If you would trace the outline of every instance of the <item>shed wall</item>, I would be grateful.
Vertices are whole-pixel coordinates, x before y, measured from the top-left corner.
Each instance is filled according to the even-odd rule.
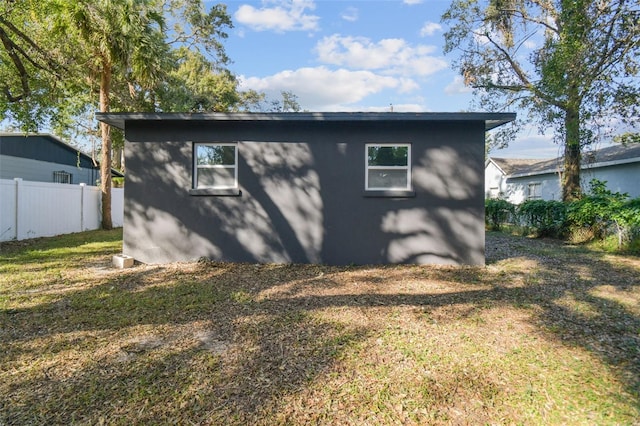
[[[159,263],[208,257],[215,260],[253,262],[351,264],[412,263],[484,264],[484,123],[394,122],[153,122],[127,122],[125,151],[127,170],[124,228],[124,252],[145,263]],[[412,179],[415,196],[406,198],[371,197],[365,191],[365,143],[412,143]],[[238,141],[240,196],[195,196],[188,194],[192,184],[193,142],[233,142]]]

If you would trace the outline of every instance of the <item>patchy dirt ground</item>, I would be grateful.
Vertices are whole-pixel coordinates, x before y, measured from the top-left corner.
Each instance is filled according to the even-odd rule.
[[[145,424],[149,423],[218,424],[632,424],[640,418],[640,259],[606,255],[552,241],[526,239],[499,234],[487,234],[487,267],[262,265],[203,262],[155,266],[139,265],[123,271],[109,268],[113,244],[99,248],[89,243],[38,257],[25,252],[38,247],[21,246],[4,251],[0,267],[0,338],[4,345],[0,358],[0,424]]]

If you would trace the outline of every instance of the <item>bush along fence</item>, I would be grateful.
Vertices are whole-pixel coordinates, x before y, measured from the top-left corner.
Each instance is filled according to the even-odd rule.
[[[532,233],[536,235],[584,242],[592,240],[603,240],[615,234],[618,249],[626,249],[640,252],[640,198],[630,199],[627,193],[613,192],[606,188],[606,183],[595,179],[590,182],[589,190],[581,199],[568,203],[552,200],[529,200],[517,206],[501,199],[486,199],[485,204],[485,220],[489,229],[499,230],[505,226],[518,227],[526,233]]]
[[[13,180],[0,179],[0,241],[19,240],[40,237],[51,236],[97,229],[101,227],[101,192],[99,188],[94,186],[63,184],[27,181],[17,178]],[[114,227],[122,226],[123,220],[124,189],[112,188],[112,218]]]

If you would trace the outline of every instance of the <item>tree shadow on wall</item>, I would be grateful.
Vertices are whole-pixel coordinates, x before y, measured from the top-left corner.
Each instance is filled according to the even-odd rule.
[[[127,155],[131,173],[126,202],[125,248],[138,248],[146,244],[163,253],[151,254],[151,258],[188,260],[203,256],[219,260],[262,262],[353,264],[386,263],[483,263],[483,225],[474,206],[482,195],[472,193],[481,178],[468,157],[455,157],[456,168],[437,168],[423,162],[436,161],[427,154],[415,168],[416,176],[421,176],[426,168],[438,169],[437,186],[430,174],[431,182],[420,183],[416,177],[414,185],[421,190],[414,199],[370,198],[363,196],[364,184],[363,144],[305,143],[288,142],[278,143],[244,142],[239,145],[238,172],[242,195],[234,197],[188,195],[193,172],[190,143],[152,143],[154,162],[148,162],[149,151],[139,145]],[[458,184],[455,193],[433,189],[447,187],[462,175],[470,182]]]

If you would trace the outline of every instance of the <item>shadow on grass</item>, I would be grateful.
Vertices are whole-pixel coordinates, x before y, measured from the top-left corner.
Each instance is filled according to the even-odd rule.
[[[616,370],[640,408],[640,317],[624,303],[598,294],[597,288],[608,285],[623,293],[636,289],[640,283],[639,268],[557,244],[491,234],[487,243],[501,246],[500,252],[488,249],[489,268],[423,267],[340,267],[285,265],[230,265],[207,263],[173,266],[141,267],[97,277],[98,284],[67,293],[53,302],[29,308],[0,311],[1,336],[6,349],[0,358],[3,371],[36,360],[44,366],[3,386],[0,401],[0,423],[40,423],[97,422],[106,415],[116,423],[128,423],[132,418],[143,423],[176,416],[196,422],[244,424],[275,416],[282,397],[300,391],[338,363],[343,355],[365,341],[374,332],[363,325],[327,320],[315,314],[327,309],[414,306],[428,311],[447,306],[470,305],[477,309],[536,306],[533,321],[542,334],[563,344],[585,348]],[[451,291],[435,293],[428,290],[385,293],[385,283],[392,282],[451,283]],[[96,355],[66,366],[50,360],[57,354],[78,358],[84,352]],[[517,269],[520,261],[536,265]],[[350,283],[341,275],[351,273]]]

